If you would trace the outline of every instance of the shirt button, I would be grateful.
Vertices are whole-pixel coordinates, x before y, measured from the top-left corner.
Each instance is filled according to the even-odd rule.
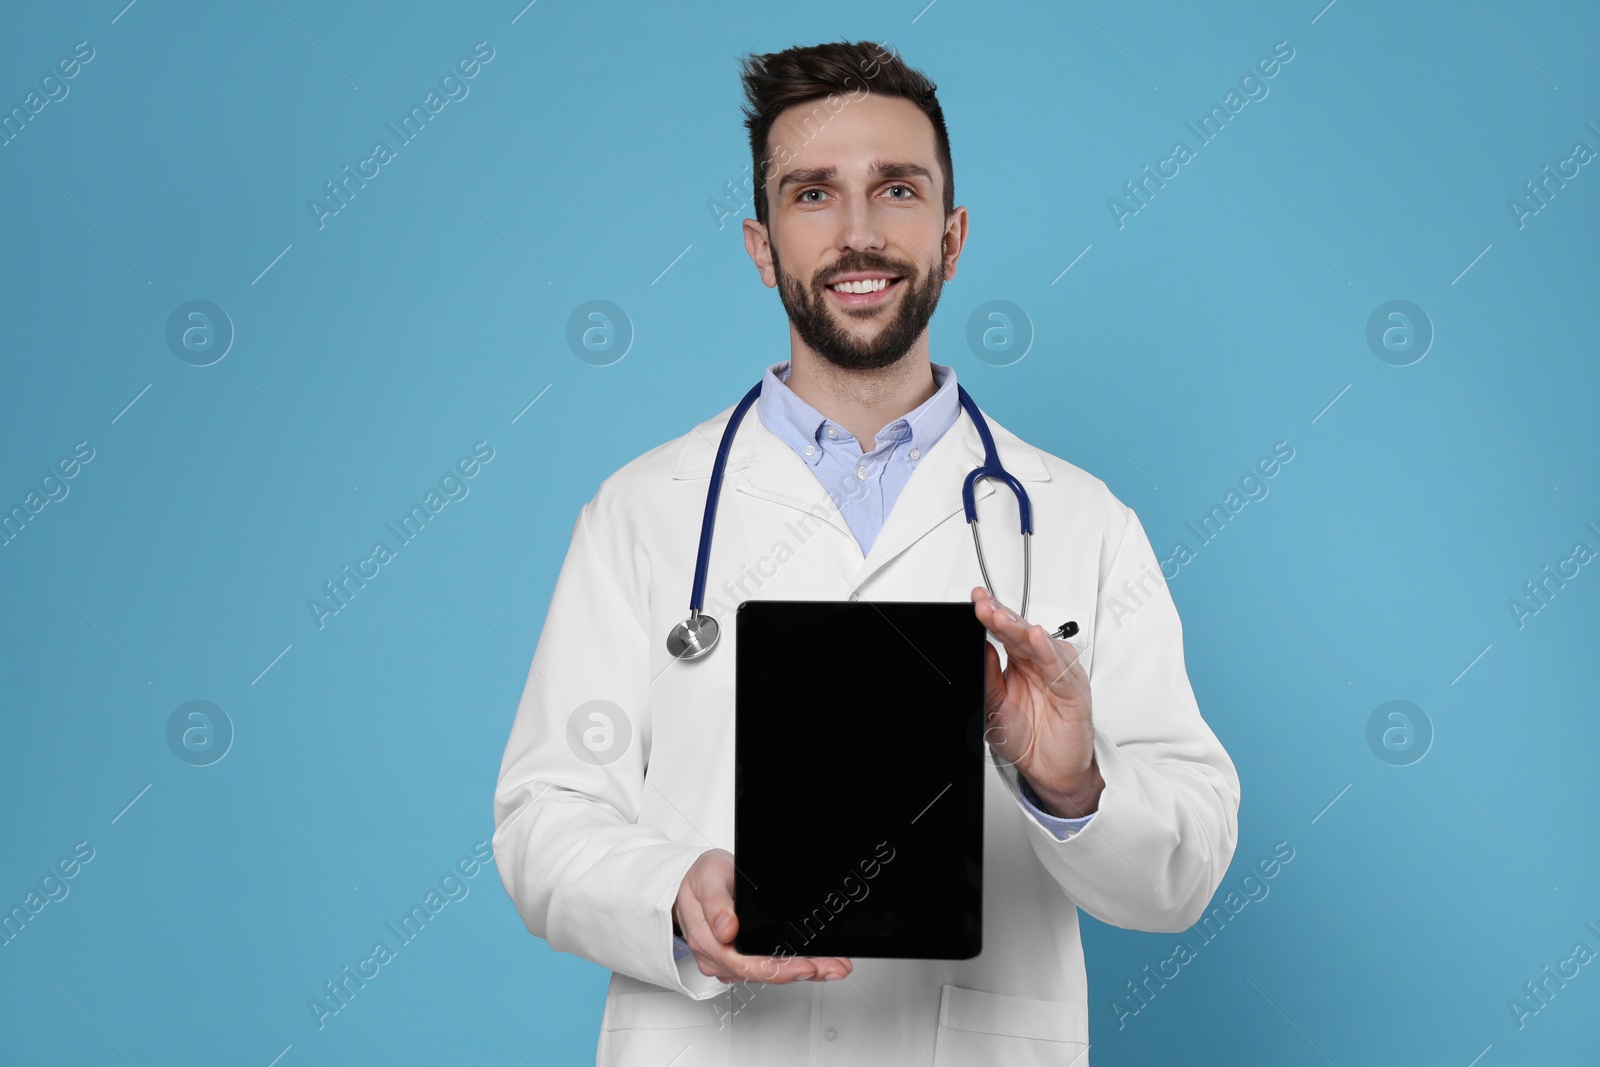
[[[810,456],[814,455],[816,452],[816,447],[813,445],[807,445],[805,448],[805,455]]]
[[[838,1032],[834,1027],[829,1027],[824,1030],[824,1037],[830,1041],[836,1040],[838,1036]]]
[[[858,479],[865,480],[868,476],[868,468],[864,466],[857,467],[857,472]]]
[[[916,448],[912,448],[908,454],[910,459],[914,461],[920,459],[920,450]]]
[[[837,431],[832,425],[825,428],[825,435],[831,439],[837,437]]]

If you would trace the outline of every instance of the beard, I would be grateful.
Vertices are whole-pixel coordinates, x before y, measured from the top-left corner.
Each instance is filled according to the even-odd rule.
[[[771,247],[780,299],[799,336],[816,353],[838,368],[854,371],[872,371],[892,365],[902,359],[926,329],[939,300],[943,283],[942,261],[935,255],[925,278],[908,265],[865,254],[849,254],[814,276],[809,287],[782,270],[775,244]],[[854,272],[879,272],[899,276],[902,292],[891,298],[897,305],[855,309],[834,302],[824,286],[829,276]],[[862,338],[839,320],[882,321],[876,333]]]

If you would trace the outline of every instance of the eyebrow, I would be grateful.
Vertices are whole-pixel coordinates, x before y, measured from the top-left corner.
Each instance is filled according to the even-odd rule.
[[[869,177],[880,180],[894,178],[920,178],[931,187],[933,180],[930,171],[922,165],[908,162],[887,162],[875,160],[869,167]],[[832,165],[797,169],[786,174],[780,179],[778,191],[780,197],[789,186],[800,184],[808,184],[833,181],[837,178],[837,168]]]

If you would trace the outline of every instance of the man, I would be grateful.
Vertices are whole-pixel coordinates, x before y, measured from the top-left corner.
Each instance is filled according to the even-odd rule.
[[[790,358],[768,366],[755,412],[732,442],[713,544],[706,610],[723,624],[715,652],[691,663],[669,657],[664,637],[684,614],[711,464],[732,408],[634,460],[607,479],[579,515],[507,746],[495,795],[495,853],[503,881],[531,933],[612,970],[596,1062],[610,1064],[1086,1064],[1089,1032],[1077,908],[1122,927],[1178,932],[1197,920],[1226,871],[1237,841],[1238,776],[1200,715],[1184,667],[1180,622],[1139,519],[1096,478],[991,423],[1001,460],[1031,493],[1036,537],[1033,616],[1050,624],[1080,621],[1079,644],[1053,638],[976,587],[977,559],[961,513],[960,482],[983,454],[973,422],[958,408],[954,370],[930,360],[927,325],[967,239],[967,209],[954,206],[949,140],[931,82],[876,45],[835,43],[759,56],[744,63],[757,218],[744,220],[747,252],[790,316]],[[752,596],[780,599],[965,600],[989,632],[985,699],[992,769],[985,768],[983,952],[968,961],[743,956],[733,950],[733,607]],[[996,591],[1022,588],[1015,498],[984,480],[977,494]],[[829,683],[828,646],[799,634],[790,652],[795,674]],[[813,789],[849,789],[849,782],[785,780],[772,785],[801,805]],[[850,669],[871,669],[855,649]]]

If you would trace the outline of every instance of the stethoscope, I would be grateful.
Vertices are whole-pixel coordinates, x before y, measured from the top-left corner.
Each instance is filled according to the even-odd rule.
[[[715,519],[723,475],[733,438],[744,415],[760,395],[762,386],[759,382],[738,402],[724,431],[713,466],[702,523],[688,619],[675,625],[667,637],[668,652],[677,659],[692,660],[702,657],[716,645],[720,630],[715,618],[701,613]],[[974,490],[978,480],[988,477],[997,478],[1010,487],[1018,500],[1024,559],[1024,587],[1020,617],[1026,618],[1031,582],[1031,541],[1032,525],[1031,502],[1020,482],[1001,465],[989,426],[966,391],[957,384],[959,402],[971,418],[981,438],[985,454],[983,464],[967,474],[962,491],[966,519],[970,527],[985,587],[994,595],[978,532]],[[1078,627],[1069,622],[1052,636],[1071,636]]]

